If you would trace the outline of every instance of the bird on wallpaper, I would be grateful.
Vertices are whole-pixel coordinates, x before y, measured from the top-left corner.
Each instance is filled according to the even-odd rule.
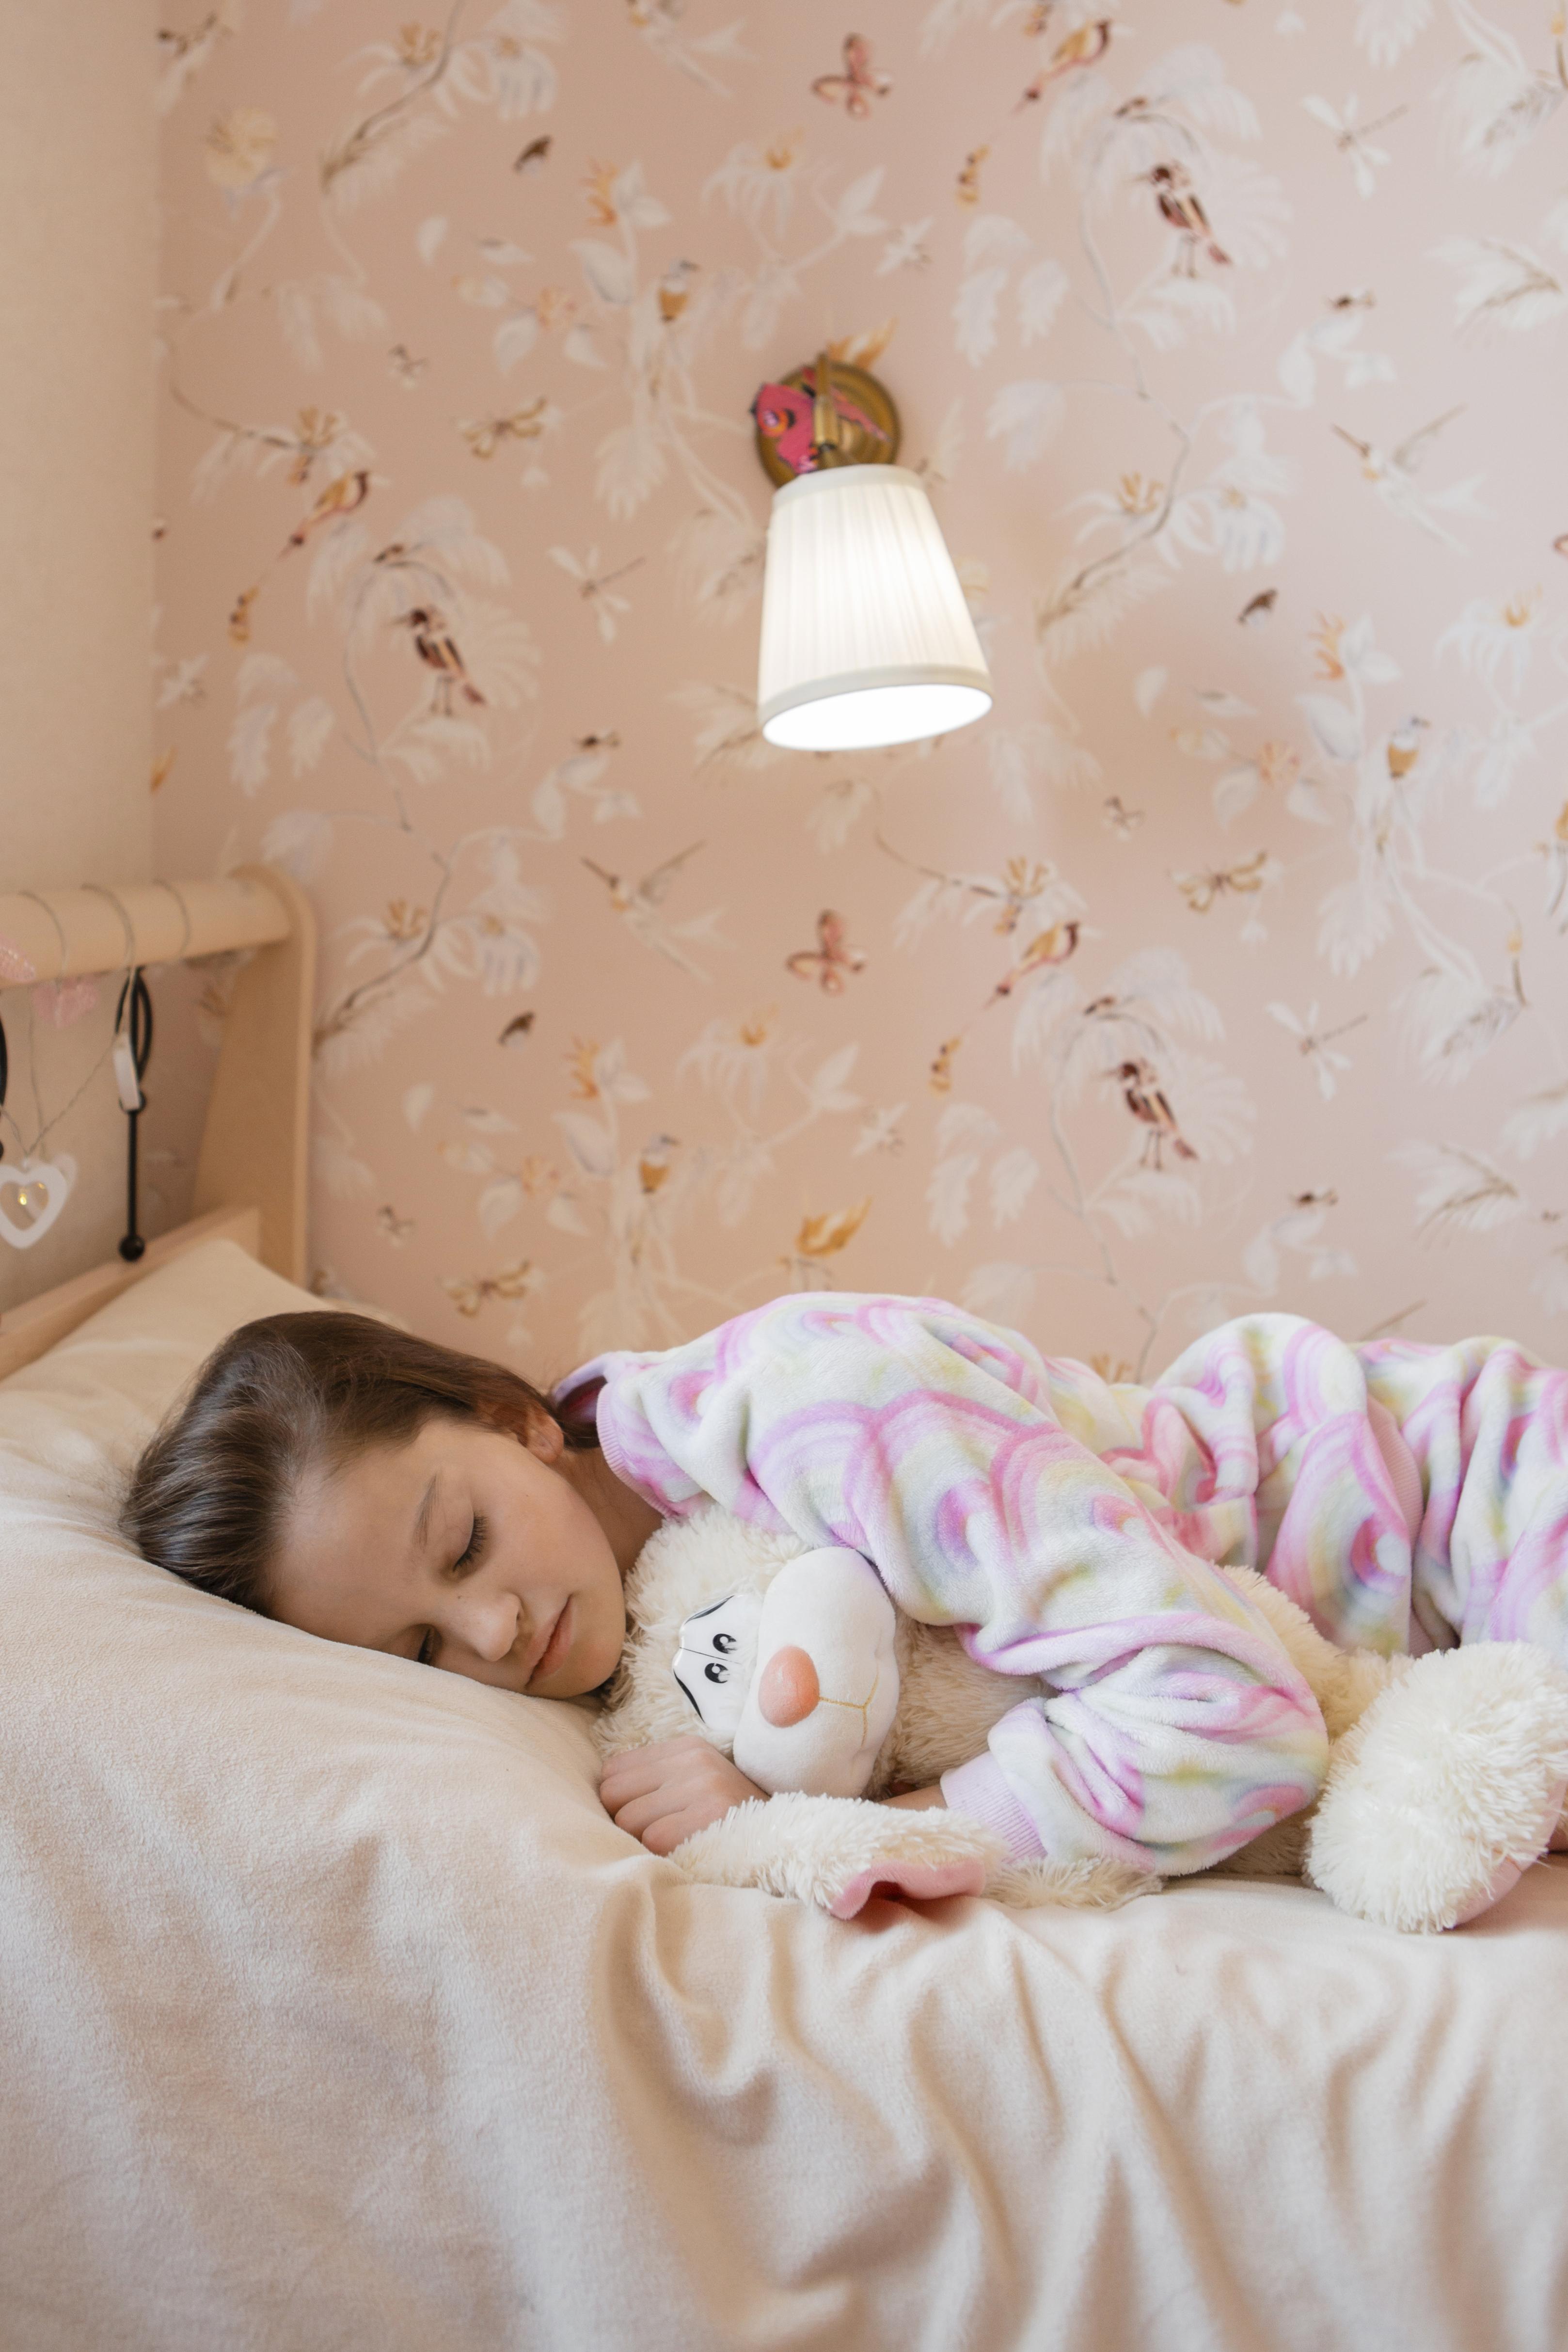
[[[1174,163],[1158,163],[1142,177],[1155,191],[1160,215],[1182,235],[1184,274],[1192,275],[1199,248],[1205,249],[1210,260],[1218,266],[1229,266],[1230,257],[1215,240],[1207,214],[1184,165]]]
[[[830,103],[838,103],[841,97],[847,114],[857,120],[869,116],[872,98],[891,94],[892,80],[873,69],[871,45],[861,36],[852,34],[845,37],[842,46],[842,72],[817,77],[811,83],[812,92]]]
[[[1067,962],[1078,948],[1082,927],[1077,919],[1055,922],[1031,940],[1019,958],[993,990],[989,1003],[1009,996],[1021,980],[1039,971]]]
[[[304,546],[314,532],[329,521],[351,513],[366,501],[371,487],[371,475],[368,469],[358,469],[337,476],[324,487],[311,509],[288,536],[278,560],[291,550]]]
[[[581,863],[607,887],[611,905],[640,943],[663,955],[695,978],[705,981],[710,976],[690,959],[680,944],[684,938],[710,936],[716,909],[680,926],[667,923],[660,911],[681,868],[706,845],[700,841],[666,860],[634,883],[599,866],[592,858],[584,857]]]
[[[1413,479],[1438,433],[1463,411],[1467,404],[1458,404],[1385,453],[1335,424],[1331,429],[1359,454],[1362,478],[1375,487],[1380,499],[1399,520],[1409,522],[1447,546],[1462,551],[1463,542],[1443,527],[1431,513],[1433,504],[1458,504],[1467,498],[1479,478],[1472,478],[1427,500],[1421,498]]]
[[[815,979],[824,993],[843,993],[846,973],[855,974],[863,969],[868,960],[865,952],[848,944],[845,919],[833,910],[824,909],[817,919],[818,948],[796,952],[786,959],[786,967],[792,975],[808,981]]]
[[[816,469],[819,460],[814,436],[815,371],[808,367],[799,387],[768,382],[759,388],[750,411],[763,438],[773,443],[782,461],[796,474]],[[873,439],[885,442],[886,436],[872,418],[835,384],[832,402],[840,418],[858,427]]]
[[[1134,1118],[1147,1129],[1142,1164],[1161,1171],[1163,1147],[1168,1140],[1178,1158],[1195,1161],[1198,1155],[1180,1133],[1177,1120],[1152,1065],[1141,1057],[1123,1062],[1108,1077],[1121,1087],[1124,1104]]]
[[[1103,57],[1113,35],[1113,20],[1107,17],[1082,23],[1059,44],[1046,67],[1025,89],[1015,111],[1040,100],[1051,84],[1076,69],[1092,66]]]
[[[551,136],[548,134],[532,139],[522,150],[515,160],[511,169],[519,173],[530,173],[540,168],[549,158],[553,143]]]
[[[1272,618],[1279,596],[1279,589],[1271,587],[1259,593],[1250,598],[1237,617],[1239,625],[1253,627],[1261,625]]]
[[[692,282],[699,273],[700,265],[686,259],[677,259],[665,270],[658,284],[658,300],[661,318],[665,324],[671,324],[682,315],[691,299]]]
[[[433,708],[439,716],[451,717],[453,689],[459,687],[468,703],[483,707],[486,698],[472,680],[444,617],[435,608],[418,606],[402,615],[400,624],[410,630],[415,653],[420,661],[434,674]]]

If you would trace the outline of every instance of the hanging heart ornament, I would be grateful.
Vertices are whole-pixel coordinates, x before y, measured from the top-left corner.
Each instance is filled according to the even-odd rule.
[[[57,1161],[0,1161],[0,1238],[17,1249],[30,1248],[54,1225],[65,1205],[75,1180],[75,1161],[64,1154]]]

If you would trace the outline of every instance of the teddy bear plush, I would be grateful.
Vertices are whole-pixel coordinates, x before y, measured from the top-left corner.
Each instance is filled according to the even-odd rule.
[[[954,1811],[890,1808],[874,1801],[903,1787],[925,1786],[984,1748],[990,1727],[1040,1683],[976,1665],[953,1632],[899,1614],[864,1558],[842,1549],[812,1549],[709,1507],[665,1523],[643,1549],[627,1580],[628,1641],[596,1731],[604,1756],[694,1730],[718,1745],[769,1797],[742,1805],[685,1843],[671,1858],[692,1878],[806,1899],[849,1918],[879,1889],[919,1899],[982,1893],[1013,1904],[1117,1905],[1159,1884],[1112,1860],[1015,1862],[988,1830]],[[1562,1843],[1568,1771],[1568,1677],[1538,1648],[1508,1642],[1396,1658],[1335,1650],[1293,1602],[1249,1569],[1220,1570],[1269,1622],[1319,1701],[1332,1741],[1329,1771],[1317,1806],[1257,1838],[1219,1868],[1248,1874],[1304,1875],[1347,1912],[1402,1931],[1432,1932],[1462,1924],[1490,1907],[1551,1844]]]

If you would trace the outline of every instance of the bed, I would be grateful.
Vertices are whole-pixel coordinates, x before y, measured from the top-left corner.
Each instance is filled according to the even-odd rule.
[[[241,1199],[216,1206],[84,1320],[26,1323],[0,1396],[0,2130],[8,2190],[0,2231],[0,2341],[26,2352],[1562,2352],[1568,2322],[1568,1859],[1538,1865],[1483,1922],[1446,1938],[1407,1939],[1345,1919],[1301,1885],[1216,1876],[1105,1913],[874,1903],[852,1924],[752,1892],[692,1885],[602,1814],[587,1706],[522,1698],[266,1622],[193,1592],[136,1559],[114,1529],[125,1468],[211,1344],[251,1315],[319,1303],[255,1255],[260,1223]]]

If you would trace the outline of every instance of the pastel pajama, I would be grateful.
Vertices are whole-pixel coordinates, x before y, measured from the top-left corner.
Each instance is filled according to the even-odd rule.
[[[1437,1349],[1393,1339],[1354,1348],[1294,1316],[1249,1316],[1208,1332],[1149,1387],[1109,1383],[1073,1359],[1042,1358],[1027,1339],[936,1300],[810,1292],[789,1295],[671,1350],[600,1356],[557,1389],[563,1410],[593,1409],[609,1466],[664,1515],[684,1515],[711,1498],[753,1523],[864,1554],[898,1606],[924,1622],[954,1626],[974,1659],[995,1671],[1044,1680],[993,1728],[986,1753],[944,1776],[947,1803],[998,1828],[1019,1855],[1114,1856],[1152,1871],[1178,1874],[1208,1865],[1312,1801],[1326,1766],[1326,1736],[1317,1706],[1270,1630],[1214,1569],[1232,1562],[1260,1568],[1335,1641],[1394,1651],[1487,1638],[1532,1638],[1568,1663],[1568,1378],[1496,1339]]]

